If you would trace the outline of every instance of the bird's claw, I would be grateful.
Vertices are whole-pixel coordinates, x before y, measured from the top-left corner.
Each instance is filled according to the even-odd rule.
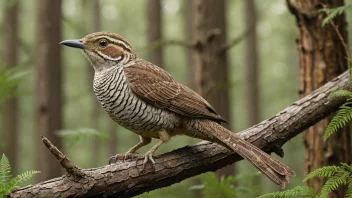
[[[148,152],[144,154],[143,166],[142,167],[141,172],[143,172],[145,168],[147,163],[148,163],[148,161],[152,162],[152,168],[154,172],[155,170],[155,159],[154,161],[152,153],[151,153]]]
[[[143,168],[139,171],[142,172],[145,170],[146,165],[148,162],[149,160],[152,164],[152,168],[154,172],[155,170],[155,161],[153,158],[153,154],[150,152],[148,152],[143,155],[136,153],[130,153],[128,152],[124,154],[117,154],[114,156],[110,157],[109,161],[109,165],[113,164],[111,163],[116,163],[121,160],[121,161],[125,162],[125,160],[130,159],[136,158],[136,167],[138,164],[138,160],[142,158],[142,159],[144,158],[142,167]]]
[[[137,153],[132,153],[128,152],[124,154],[117,154],[114,156],[110,157],[109,162],[109,164],[115,163],[120,160],[122,160],[124,162],[128,159],[139,158],[141,155]]]

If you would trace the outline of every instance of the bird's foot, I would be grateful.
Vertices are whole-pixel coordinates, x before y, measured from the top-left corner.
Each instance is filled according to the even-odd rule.
[[[125,162],[128,159],[138,159],[145,155],[143,155],[136,153],[127,152],[124,154],[117,154],[114,156],[110,157],[109,162],[109,164],[116,163],[119,161]]]
[[[141,171],[142,172],[143,172],[146,166],[146,165],[148,162],[149,160],[152,164],[152,168],[154,172],[155,170],[155,162],[153,158],[153,152],[149,152],[148,150],[148,152],[144,154],[144,158],[143,165]]]

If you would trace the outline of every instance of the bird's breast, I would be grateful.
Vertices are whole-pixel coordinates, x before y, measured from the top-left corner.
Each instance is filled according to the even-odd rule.
[[[124,75],[122,66],[108,69],[107,71],[96,73],[94,79],[93,87],[98,100],[105,111],[109,114],[112,119],[124,127],[138,134],[146,136],[152,136],[152,133],[162,129],[167,129],[171,130],[177,126],[179,121],[178,115],[151,105],[138,97],[133,93],[128,84],[129,83]]]

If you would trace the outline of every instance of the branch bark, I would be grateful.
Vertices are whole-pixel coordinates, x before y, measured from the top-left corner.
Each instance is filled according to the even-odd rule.
[[[142,165],[143,160],[135,161],[132,160],[102,167],[89,169],[80,169],[85,174],[79,179],[69,174],[33,185],[22,188],[12,192],[8,197],[115,197],[129,197],[179,182],[187,178],[209,171],[213,171],[242,159],[236,154],[214,143],[204,142],[195,145],[182,148],[159,156],[155,158],[156,164],[154,173],[151,166],[147,166],[144,172],[139,171]],[[336,98],[329,97],[332,88],[351,90],[348,71],[347,71],[310,94],[294,103],[274,116],[258,124],[239,133],[241,137],[268,152],[275,152],[280,153],[283,144],[320,120],[337,110],[340,105],[344,102],[344,98]]]

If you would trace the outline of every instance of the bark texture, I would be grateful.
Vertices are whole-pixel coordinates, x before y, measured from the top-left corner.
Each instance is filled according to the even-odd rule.
[[[226,28],[225,5],[225,0],[219,0],[215,1],[209,0],[193,0],[192,5],[193,21],[192,30],[193,34],[192,34],[195,45],[194,52],[195,81],[195,90],[205,98],[225,120],[230,121],[231,119],[230,115],[229,86],[228,74],[227,53],[219,53],[219,50],[222,44],[226,43]],[[218,172],[218,175],[234,175],[234,167],[230,166]]]
[[[36,51],[36,101],[35,108],[36,110],[35,137],[45,136],[52,140],[54,144],[60,148],[61,144],[60,138],[53,133],[62,128],[62,114],[61,110],[62,100],[61,75],[61,58],[60,47],[58,44],[61,40],[61,0],[50,1],[44,0],[37,0],[37,25],[36,42],[37,46]],[[59,164],[55,163],[53,156],[47,150],[37,137],[36,140],[36,169],[41,171],[37,178],[40,181],[55,177],[60,175],[60,168]]]
[[[298,34],[298,40],[297,40],[300,63],[300,82],[301,80],[300,94],[301,98],[305,96],[340,74],[348,68],[348,64],[346,59],[347,55],[336,31],[333,25],[329,24],[325,27],[322,27],[322,21],[327,14],[318,11],[324,7],[330,8],[345,5],[343,0],[328,1],[326,0],[297,0],[294,5],[296,12],[294,12],[297,20]],[[324,143],[323,136],[326,128],[332,117],[328,117],[315,125],[308,129],[304,135],[305,155],[304,174],[306,175],[310,172],[318,168],[328,165],[336,165],[342,162],[351,163],[351,142],[350,129],[346,127],[332,136]],[[333,20],[345,42],[348,42],[345,16],[344,14]],[[320,191],[327,178],[319,177],[306,182],[307,185],[313,187],[316,191]],[[343,197],[345,189],[341,188],[329,194],[329,197]]]
[[[148,43],[151,44],[162,40],[162,19],[161,8],[161,4],[160,0],[148,0],[147,3],[147,29]],[[160,67],[164,67],[163,65],[163,61],[162,44],[158,47],[150,50],[149,49],[148,56],[149,61],[156,65]]]
[[[11,193],[8,197],[19,197],[23,198],[30,197],[123,197],[129,197],[179,182],[187,178],[209,171],[213,171],[237,161],[242,160],[238,155],[221,146],[214,143],[204,142],[195,145],[186,147],[155,157],[156,164],[154,172],[149,165],[143,173],[138,170],[142,167],[143,160],[138,160],[138,166],[136,166],[136,161],[128,161],[97,168],[89,169],[85,169],[78,171],[80,177],[74,177],[68,174],[64,176],[19,189]],[[351,90],[348,71],[334,79],[334,80],[289,106],[285,109],[274,116],[254,126],[239,133],[239,136],[257,146],[268,152],[275,152],[283,154],[281,147],[284,143],[336,110],[345,101],[343,98],[329,97],[332,88],[344,89]],[[71,165],[70,168],[76,168]]]
[[[18,128],[17,130],[18,122],[18,100],[15,94],[17,89],[15,88],[12,93],[11,97],[7,99],[4,105],[4,121],[3,119],[4,126],[5,148],[4,152],[8,158],[13,167],[12,166],[13,173],[17,174],[16,173],[18,168],[17,166],[18,140]],[[4,50],[4,62],[7,68],[11,68],[15,67],[18,63],[18,49],[17,47],[19,43],[18,28],[18,19],[19,1],[11,2],[11,0],[7,0],[5,4],[6,6],[4,13],[5,13],[4,20],[4,46],[6,46],[6,50]]]

